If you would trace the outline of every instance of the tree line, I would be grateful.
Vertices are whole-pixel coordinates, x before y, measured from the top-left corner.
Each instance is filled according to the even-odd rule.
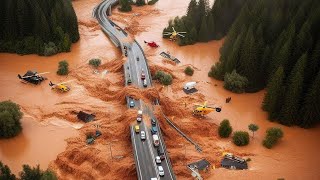
[[[14,180],[18,179],[23,180],[57,180],[56,174],[52,171],[48,170],[48,169],[44,171],[40,169],[40,166],[38,165],[35,167],[31,167],[28,165],[22,165],[23,169],[19,174],[20,178],[18,178],[13,174],[12,174],[10,169],[7,165],[3,164],[0,160],[0,180]]]
[[[184,38],[178,38],[178,45],[188,45],[193,44],[197,42],[207,42],[210,40],[215,40],[220,39],[225,36],[233,22],[239,13],[242,7],[246,0],[216,0],[210,9],[208,0],[199,0],[198,2],[195,0],[191,0],[188,6],[187,12],[185,16],[180,17],[176,17],[168,22],[168,27],[164,28],[163,32],[172,32],[172,27],[174,27],[177,32],[187,32]],[[163,38],[170,38],[164,35]]]
[[[41,55],[51,55],[60,52],[70,52],[71,43],[76,42],[79,38],[77,18],[74,10],[71,1],[59,0],[2,0],[0,3],[0,52],[6,52],[22,54],[30,54],[35,53]]]
[[[131,5],[134,4],[137,6],[142,6],[147,5],[145,4],[151,5],[155,4],[158,0],[137,0],[134,2],[131,0],[121,0],[119,1],[120,7],[118,9],[123,12],[128,12],[132,10],[132,9]]]
[[[218,63],[212,66],[209,75],[219,80],[225,80],[225,75],[235,71],[241,76],[249,80],[244,90],[247,92],[256,92],[266,87],[266,94],[263,102],[262,107],[268,114],[270,120],[275,120],[286,125],[298,125],[302,127],[311,127],[316,123],[320,122],[320,16],[320,3],[316,0],[295,1],[283,0],[247,0],[241,10],[228,32],[224,43],[220,50],[221,56]]]

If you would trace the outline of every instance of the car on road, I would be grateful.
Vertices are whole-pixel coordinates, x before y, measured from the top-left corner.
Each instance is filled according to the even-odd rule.
[[[151,178],[151,180],[159,180],[156,178]]]
[[[141,79],[144,80],[145,78],[145,73],[143,69],[142,68],[141,75]]]
[[[135,105],[134,100],[130,100],[129,106],[131,107],[129,108],[133,108]]]
[[[152,126],[155,126],[156,124],[156,120],[153,118],[150,119]]]
[[[152,126],[151,128],[151,132],[152,134],[156,134],[158,130],[158,128],[156,126]]]
[[[158,135],[155,134],[151,137],[153,137],[153,142],[154,146],[157,146],[155,147],[159,146],[159,139]]]
[[[165,156],[163,151],[159,146],[157,149],[157,153],[161,160],[165,159]]]
[[[146,87],[147,87],[147,80],[145,78],[143,81],[143,86]]]
[[[136,133],[139,133],[140,132],[140,128],[139,125],[135,125],[135,127],[134,128]]]
[[[157,164],[161,164],[161,160],[159,156],[156,156],[155,160]]]
[[[129,86],[132,82],[131,78],[129,77],[127,81],[127,83]]]
[[[146,136],[145,131],[142,131],[140,132],[141,140],[145,140],[146,138]]]
[[[164,171],[162,166],[158,166],[159,174],[160,176],[164,176]]]
[[[139,57],[135,58],[138,60],[136,61],[139,61]]]

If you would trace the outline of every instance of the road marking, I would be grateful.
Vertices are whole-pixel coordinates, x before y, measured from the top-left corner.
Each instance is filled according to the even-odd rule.
[[[151,157],[153,164],[153,165],[156,171],[157,178],[160,178],[157,166],[155,162],[155,156],[152,149],[150,141],[150,138],[147,138],[149,148],[148,148],[151,154],[152,158]],[[145,126],[147,136],[148,136],[150,137],[148,132],[149,130],[146,126],[145,122],[144,124],[143,122],[144,128]],[[151,137],[152,139],[152,136]]]
[[[134,146],[136,154],[138,166],[139,168],[139,173],[141,178],[144,179],[142,177],[141,168],[139,163],[139,159],[138,155],[137,151],[138,153],[137,149],[134,135],[135,135],[133,130],[133,126],[131,126],[131,132],[133,133],[131,133],[133,136]]]

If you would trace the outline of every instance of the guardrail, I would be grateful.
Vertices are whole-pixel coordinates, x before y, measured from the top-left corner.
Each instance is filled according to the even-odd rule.
[[[169,167],[172,167],[172,165],[168,154],[166,145],[164,144],[166,143],[163,143],[162,146],[164,150],[165,156]],[[160,126],[159,125],[158,121],[156,121],[158,127],[160,127],[159,130],[160,128],[159,133],[159,137],[161,142],[164,142],[163,136],[162,137],[162,132],[160,131],[162,131]],[[172,178],[175,179],[176,179],[176,178],[172,169],[173,168],[169,168],[171,172]]]
[[[195,146],[195,148],[198,152],[202,152],[202,150],[200,146],[190,138],[177,127],[177,125],[175,125],[163,112],[161,107],[160,109],[163,116],[171,127],[172,127],[182,136],[188,141]],[[160,105],[159,101],[157,98],[155,102],[156,105]]]

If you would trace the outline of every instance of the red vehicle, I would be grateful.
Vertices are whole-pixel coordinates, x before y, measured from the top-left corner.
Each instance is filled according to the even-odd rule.
[[[149,42],[143,41],[149,45],[147,46],[154,47],[159,47],[159,45],[157,45],[154,41],[150,42]]]
[[[141,79],[144,80],[145,78],[145,74],[143,68],[141,74]]]

